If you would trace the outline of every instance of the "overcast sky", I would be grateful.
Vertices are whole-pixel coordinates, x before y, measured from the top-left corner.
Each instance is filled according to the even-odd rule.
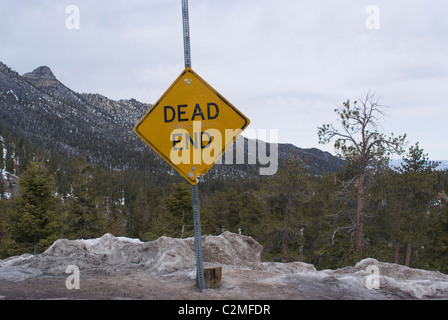
[[[279,140],[304,148],[316,147],[334,153],[333,145],[318,145],[317,127],[325,123],[337,123],[335,108],[347,99],[357,100],[371,90],[387,108],[385,117],[380,121],[383,133],[407,134],[409,143],[418,142],[432,160],[448,160],[447,112],[448,74],[448,1],[437,0],[189,0],[192,61],[193,69],[251,120],[250,129],[278,129]],[[128,0],[124,1],[74,0],[0,0],[0,60],[21,74],[29,72],[42,65],[48,65],[60,81],[77,92],[99,93],[115,100],[133,98],[146,103],[155,103],[184,68],[181,0]],[[71,5],[79,8],[79,20],[72,20],[76,17]]]

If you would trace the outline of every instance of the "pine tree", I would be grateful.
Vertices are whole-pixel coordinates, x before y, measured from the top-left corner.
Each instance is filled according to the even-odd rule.
[[[299,162],[295,156],[291,155],[289,159],[285,160],[286,164],[286,169],[279,172],[268,184],[263,196],[265,202],[266,210],[261,218],[258,226],[257,237],[262,241],[265,246],[265,250],[264,254],[276,260],[285,262],[299,259],[303,260],[304,235],[308,224],[305,213],[308,205],[314,193],[314,187],[312,184],[311,176],[305,167],[305,162]]]
[[[202,228],[205,233],[218,235],[227,230],[231,232],[244,234],[245,235],[253,236],[260,217],[262,212],[262,201],[259,195],[256,191],[246,188],[234,182],[234,186],[222,191],[216,191],[209,197],[202,201],[201,217],[202,223]]]
[[[411,146],[407,154],[404,158],[401,166],[389,171],[382,177],[379,198],[382,204],[380,210],[377,210],[377,215],[381,220],[377,219],[376,223],[382,225],[382,230],[384,235],[393,245],[393,263],[401,263],[407,266],[411,265],[412,254],[415,249],[424,246],[428,240],[431,207],[436,196],[435,186],[437,182],[435,173],[433,171],[439,164],[428,160],[427,155],[423,153],[417,142],[415,146]]]
[[[344,159],[355,167],[356,177],[353,181],[356,186],[357,194],[356,209],[351,220],[353,225],[351,239],[353,248],[362,254],[364,231],[363,232],[366,199],[367,179],[370,170],[387,161],[392,153],[401,153],[406,135],[397,137],[392,136],[388,137],[378,131],[379,117],[383,114],[382,107],[377,100],[374,100],[373,95],[369,93],[361,101],[356,101],[352,104],[349,99],[334,111],[338,114],[342,130],[337,130],[332,124],[326,124],[318,128],[319,143],[328,143],[334,138],[336,139],[334,144],[336,152]]]
[[[338,268],[359,261],[354,251],[350,246],[349,235],[351,229],[346,227],[350,225],[349,217],[353,207],[350,203],[354,197],[346,193],[352,193],[340,187],[342,173],[327,173],[321,176],[313,177],[315,182],[314,195],[307,204],[304,212],[307,223],[304,233],[304,256],[306,262],[314,264],[317,269]]]
[[[431,269],[437,270],[443,273],[448,273],[448,199],[442,196],[439,202],[436,210],[432,210],[430,219],[429,236],[430,239],[425,250],[425,261],[428,267]]]
[[[49,174],[47,169],[42,162],[32,162],[28,169],[19,177],[19,191],[20,195],[17,200],[17,209],[9,212],[7,220],[7,228],[12,240],[23,245],[29,250],[34,253],[45,250],[55,240],[61,236],[62,217],[58,209],[58,199],[55,195],[54,182],[54,178]]]
[[[144,234],[148,231],[151,218],[151,212],[150,199],[147,190],[143,188],[139,188],[136,199],[132,201],[130,205],[128,206],[130,211],[129,215],[127,219],[127,228],[129,236],[134,237],[138,237],[142,238]]]
[[[193,217],[192,204],[191,187],[184,183],[176,183],[172,185],[173,189],[171,193],[167,198],[165,204],[167,210],[173,217],[173,230],[176,230],[175,233],[178,237],[183,238],[186,236],[193,236]]]
[[[75,168],[75,172],[72,178],[72,191],[67,200],[67,229],[66,231],[71,238],[92,238],[101,236],[105,231],[106,221],[104,215],[98,208],[98,204],[93,184],[94,179],[95,179],[93,167],[85,161],[83,157],[79,156],[74,163]]]
[[[403,239],[406,244],[405,265],[409,267],[413,250],[419,243],[421,246],[426,233],[429,214],[432,203],[436,196],[436,190],[433,188],[436,184],[436,177],[433,171],[439,164],[428,160],[428,154],[424,154],[424,150],[419,147],[418,141],[415,146],[411,146],[407,155],[404,159],[404,163],[400,171],[403,176],[407,192],[407,196],[404,213],[402,216]]]

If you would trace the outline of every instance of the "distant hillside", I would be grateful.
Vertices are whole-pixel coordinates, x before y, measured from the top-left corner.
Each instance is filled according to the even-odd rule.
[[[435,169],[441,171],[445,170],[448,170],[448,160],[432,160],[430,161],[438,162],[441,164]],[[389,162],[389,164],[390,166],[395,167],[400,167],[403,162],[403,160],[401,159],[394,159]]]
[[[31,72],[20,75],[0,61],[0,124],[13,135],[20,135],[37,146],[74,156],[81,155],[90,163],[116,170],[139,169],[149,172],[172,172],[171,167],[145,144],[132,130],[136,122],[151,108],[151,104],[140,102],[134,99],[114,101],[98,94],[77,93],[67,87],[56,78],[49,67],[41,66]],[[300,159],[307,158],[309,169],[316,172],[337,171],[344,162],[328,153],[315,148],[309,149],[302,149],[290,144],[278,144],[280,165],[292,152]],[[259,163],[251,164],[216,165],[209,173],[210,177],[217,176],[245,177],[258,175]],[[245,152],[246,159],[250,151],[246,147]],[[248,143],[246,138],[244,145]]]

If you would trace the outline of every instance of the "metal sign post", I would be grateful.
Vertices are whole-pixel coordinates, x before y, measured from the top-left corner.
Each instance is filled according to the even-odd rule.
[[[190,40],[189,23],[188,4],[188,0],[182,0],[182,14],[183,18],[184,44],[184,48],[185,68],[190,67],[191,69],[191,61]]]
[[[202,241],[200,218],[199,196],[198,185],[196,184],[191,186],[192,196],[192,204],[194,224],[195,250],[196,252],[197,280],[198,289],[201,293],[205,288],[205,280],[203,264]],[[188,0],[182,0],[183,31],[184,45],[184,50],[185,68],[191,68],[190,34],[189,27]]]
[[[182,0],[183,33],[185,65],[185,69],[162,96],[148,111],[134,128],[134,132],[186,179],[192,186],[192,205],[193,211],[197,269],[197,282],[199,291],[203,291],[205,287],[205,280],[202,249],[198,185],[197,178],[204,176],[250,123],[250,120],[203,79],[191,69],[191,58],[188,4],[188,0]]]
[[[199,199],[198,184],[191,186],[192,194],[192,202],[193,212],[194,226],[195,248],[196,253],[197,275],[197,281],[198,289],[201,293],[205,288],[205,279],[203,263],[203,259],[202,246],[200,216]]]

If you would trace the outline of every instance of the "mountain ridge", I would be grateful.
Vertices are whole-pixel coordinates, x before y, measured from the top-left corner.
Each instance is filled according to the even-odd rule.
[[[139,138],[132,130],[137,121],[151,108],[152,104],[139,102],[135,99],[112,100],[98,93],[77,93],[60,82],[48,66],[41,66],[30,72],[21,75],[0,61],[0,124],[13,134],[22,136],[37,146],[57,150],[72,156],[82,155],[88,162],[116,170],[125,170],[131,168],[142,169],[146,171],[173,172],[172,168]],[[343,160],[317,148],[303,149],[290,144],[278,143],[279,168],[284,160],[292,153],[299,159],[308,159],[307,167],[313,172],[336,171],[343,165]],[[212,176],[248,177],[258,175],[258,169],[263,166],[259,162],[249,165],[215,165],[209,173]],[[271,150],[268,142],[266,150]],[[246,147],[245,152],[246,158],[248,151]],[[245,137],[244,145],[248,145]],[[235,143],[231,148],[236,148]]]

